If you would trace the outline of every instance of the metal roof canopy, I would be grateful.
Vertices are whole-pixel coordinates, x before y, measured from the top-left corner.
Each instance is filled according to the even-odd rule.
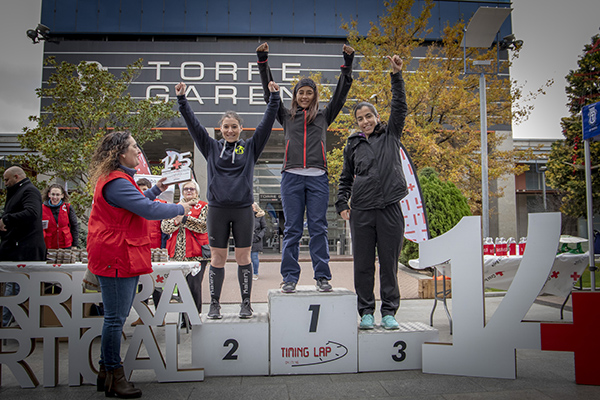
[[[497,33],[500,29],[503,23],[512,10],[512,8],[479,7],[471,19],[466,29],[461,43],[461,47],[489,48],[492,44]]]

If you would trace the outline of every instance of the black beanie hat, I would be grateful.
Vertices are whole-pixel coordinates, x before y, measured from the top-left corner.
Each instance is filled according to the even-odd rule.
[[[307,86],[312,88],[316,93],[317,91],[317,87],[315,83],[312,79],[308,78],[302,78],[295,86],[293,92],[294,96],[296,95],[298,90],[302,87],[303,87]]]

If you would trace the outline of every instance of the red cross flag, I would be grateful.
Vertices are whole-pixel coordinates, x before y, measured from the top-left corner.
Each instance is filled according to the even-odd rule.
[[[426,211],[422,200],[422,196],[418,178],[414,169],[411,159],[403,145],[401,143],[400,151],[402,166],[408,190],[407,196],[401,200],[401,207],[405,221],[405,230],[404,234],[405,238],[413,242],[418,243],[429,239],[429,235]]]
[[[143,151],[142,150],[138,156],[139,163],[136,167],[137,174],[147,175],[151,175],[151,173],[150,168],[145,155]]]

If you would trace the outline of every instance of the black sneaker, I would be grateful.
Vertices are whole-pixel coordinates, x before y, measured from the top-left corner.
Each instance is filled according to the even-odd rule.
[[[332,291],[332,287],[328,280],[327,279],[322,277],[323,278],[318,278],[316,282],[316,287],[318,291],[324,292],[328,292]]]
[[[211,300],[209,311],[207,315],[208,319],[221,319],[222,317],[220,310],[221,308],[219,302],[215,300]]]
[[[281,285],[281,289],[283,293],[295,293],[296,291],[296,282],[283,282]]]
[[[253,312],[249,299],[245,299],[241,304],[241,306],[239,314],[239,318],[243,319],[247,319],[252,318]]]

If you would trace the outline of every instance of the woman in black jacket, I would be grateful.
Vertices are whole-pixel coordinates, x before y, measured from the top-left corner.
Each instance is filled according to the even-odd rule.
[[[361,317],[360,329],[372,329],[374,325],[375,297],[373,292],[374,286],[376,248],[380,266],[380,285],[382,325],[385,329],[399,329],[395,316],[399,306],[400,296],[397,278],[398,259],[402,246],[404,230],[404,220],[399,201],[405,197],[408,191],[402,168],[400,156],[400,141],[407,112],[406,98],[401,71],[403,63],[399,56],[388,57],[391,67],[392,102],[390,118],[388,124],[382,123],[374,106],[366,102],[359,103],[354,110],[355,119],[361,132],[355,133],[349,137],[344,152],[344,163],[339,182],[339,190],[336,208],[344,220],[350,220],[354,258],[354,274],[355,288],[358,298],[358,311]]]
[[[285,218],[285,226],[281,259],[282,293],[295,293],[301,270],[298,260],[299,254],[299,243],[303,234],[305,212],[310,238],[309,249],[313,267],[317,290],[324,292],[332,291],[329,261],[327,210],[329,198],[329,185],[327,173],[326,148],[326,135],[329,125],[333,123],[344,104],[352,83],[352,64],[355,50],[351,47],[343,44],[344,64],[335,90],[325,109],[319,109],[319,96],[317,87],[314,81],[308,78],[300,79],[293,90],[291,108],[287,109],[281,102],[277,114],[277,120],[283,127],[285,139],[285,154],[283,162],[281,185],[282,206]],[[268,82],[273,80],[268,62],[269,45],[263,42],[257,49],[258,65],[266,101],[268,97]]]

